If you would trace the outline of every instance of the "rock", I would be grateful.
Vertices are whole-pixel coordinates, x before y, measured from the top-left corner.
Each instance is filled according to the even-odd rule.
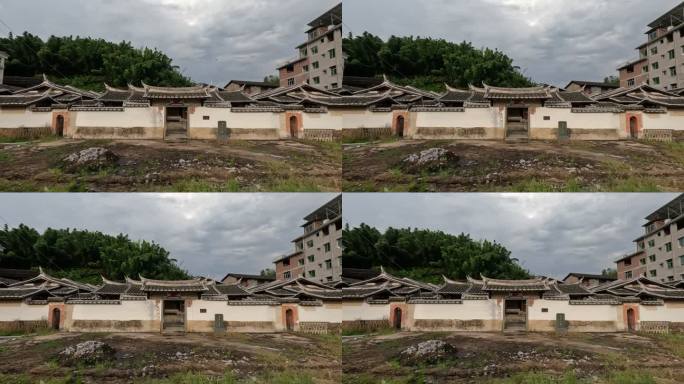
[[[60,359],[64,364],[84,364],[91,365],[96,363],[110,360],[114,358],[115,354],[115,350],[107,344],[99,341],[86,341],[73,346],[68,347],[58,354]]]
[[[114,166],[118,163],[119,157],[111,151],[105,148],[99,147],[92,147],[69,155],[62,160],[62,166],[65,170],[73,172],[84,169],[87,170],[99,170],[105,168]]]
[[[438,171],[454,167],[459,164],[460,158],[455,152],[441,148],[431,148],[418,153],[413,154],[404,159],[402,162],[403,169],[410,172],[418,172],[426,170],[432,172]]]
[[[455,357],[457,349],[452,345],[440,340],[430,340],[412,346],[401,352],[400,357],[402,364],[407,365],[416,365],[426,363],[433,364],[450,359]]]

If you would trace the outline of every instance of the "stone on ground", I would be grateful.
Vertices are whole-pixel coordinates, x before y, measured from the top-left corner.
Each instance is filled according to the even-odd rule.
[[[458,165],[460,158],[457,154],[449,150],[441,148],[431,148],[411,155],[407,157],[401,162],[404,169],[410,172],[416,172],[427,171],[434,172],[454,167]]]
[[[426,363],[431,364],[454,358],[457,350],[453,345],[440,340],[429,340],[412,346],[401,352],[400,357],[402,364],[407,365],[414,365]]]
[[[66,171],[91,170],[98,170],[116,165],[119,159],[117,155],[108,149],[100,147],[92,147],[81,151],[70,154],[61,161]]]
[[[96,363],[110,360],[114,358],[115,350],[107,344],[99,341],[86,341],[73,346],[68,347],[59,353],[59,357],[62,362],[66,364],[82,364],[91,365]]]

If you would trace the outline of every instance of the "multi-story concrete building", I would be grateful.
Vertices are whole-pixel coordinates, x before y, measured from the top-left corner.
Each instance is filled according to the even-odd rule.
[[[234,284],[244,288],[251,288],[263,284],[275,281],[275,277],[256,275],[233,273],[228,273],[221,281],[222,284]]]
[[[566,91],[573,92],[582,92],[588,95],[597,95],[606,92],[614,90],[619,88],[619,85],[602,82],[582,81],[571,81],[565,88]]]
[[[344,61],[342,51],[342,5],[341,3],[311,22],[307,31],[307,41],[297,47],[299,54],[298,58],[289,62],[278,68],[280,79],[280,85],[284,87],[298,85],[305,83],[326,89],[335,89],[342,86]]]
[[[253,96],[262,93],[266,91],[275,89],[279,87],[277,84],[273,84],[265,82],[250,81],[236,80],[232,80],[224,87],[224,91],[231,92],[236,92],[240,91],[249,96]]]
[[[635,240],[637,251],[616,261],[619,279],[628,279],[642,276],[654,280],[667,283],[684,280],[684,193],[645,218],[648,222],[644,225],[644,234]]]
[[[342,270],[342,197],[339,196],[329,202],[305,217],[304,234],[293,240],[295,247],[294,252],[275,260],[276,270],[276,279],[285,280],[301,277],[325,283],[341,280]]]
[[[637,48],[639,55],[638,59],[629,62],[619,68],[620,80],[620,86],[625,87],[647,84],[669,90],[684,88],[684,2],[674,8],[648,24],[647,41]]]
[[[563,279],[563,283],[568,284],[578,284],[586,288],[593,288],[606,283],[612,282],[618,279],[607,276],[595,274],[575,273],[570,273]]]
[[[3,84],[4,74],[5,63],[6,61],[9,57],[5,52],[1,51],[0,52],[0,85],[2,85]]]

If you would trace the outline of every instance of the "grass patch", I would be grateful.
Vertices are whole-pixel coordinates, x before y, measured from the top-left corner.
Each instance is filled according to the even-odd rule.
[[[581,192],[585,191],[577,179],[570,179],[565,182],[565,184],[560,185],[551,183],[547,181],[535,179],[531,179],[529,180],[524,180],[513,185],[509,188],[504,188],[504,190],[515,192],[545,193],[556,192]]]
[[[240,192],[240,186],[238,181],[234,179],[228,181],[224,183],[216,183],[195,179],[189,179],[187,180],[182,180],[172,185],[168,189],[169,192],[182,192],[186,193],[191,192]]]
[[[283,371],[285,372],[269,373],[263,374],[254,381],[250,379],[238,379],[232,373],[228,372],[219,377],[214,377],[198,373],[190,372],[177,374],[165,379],[151,379],[136,381],[135,384],[241,384],[245,383],[274,384],[314,384],[315,382],[312,376],[305,373],[290,371]]]
[[[654,336],[658,342],[658,344],[664,347],[679,357],[684,359],[684,334],[666,334],[664,335],[656,335]]]
[[[13,160],[14,159],[13,155],[8,152],[2,151],[0,151],[0,164],[5,163],[7,163]]]

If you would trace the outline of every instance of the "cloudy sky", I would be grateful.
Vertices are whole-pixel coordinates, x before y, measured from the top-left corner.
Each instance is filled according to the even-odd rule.
[[[175,63],[181,67],[184,73],[196,81],[224,85],[231,79],[250,80],[261,80],[267,75],[276,74],[275,68],[280,64],[297,56],[295,47],[305,41],[307,24],[321,14],[334,6],[340,0],[93,0],[24,0],[0,2],[0,18],[17,34],[27,31],[45,38],[51,35],[75,35],[96,37],[118,42],[122,40],[130,41],[137,47],[156,47],[174,59]],[[7,27],[0,23],[0,34],[8,35]]]
[[[172,257],[178,259],[180,264],[192,274],[221,279],[226,273],[258,273],[265,268],[273,267],[272,261],[278,256],[293,250],[291,240],[302,234],[302,218],[335,197],[335,194],[318,193],[314,194],[3,194],[0,198],[0,225],[14,227],[21,223],[31,226],[41,231],[49,227],[86,229],[116,235],[120,233],[128,234],[131,239],[155,241],[171,252]]]
[[[642,234],[643,218],[676,197],[676,194],[592,194],[345,194],[343,198],[344,220],[353,227],[365,223],[383,230],[391,226],[397,228],[414,228],[438,230],[453,234],[468,233],[475,239],[486,239],[496,241],[508,248],[514,257],[520,259],[523,266],[535,274],[563,278],[568,272],[589,273],[600,273],[603,268],[614,267],[613,261],[620,256],[635,251],[633,240]]]
[[[535,81],[563,86],[571,80],[602,80],[605,76],[618,74],[615,69],[623,63],[637,57],[637,52],[634,48],[646,41],[646,25],[678,4],[680,0],[457,0],[344,0],[344,14],[346,30],[358,34],[367,31],[385,38],[394,35],[429,36],[459,42],[464,40],[473,42],[476,47],[497,48],[505,52]]]

